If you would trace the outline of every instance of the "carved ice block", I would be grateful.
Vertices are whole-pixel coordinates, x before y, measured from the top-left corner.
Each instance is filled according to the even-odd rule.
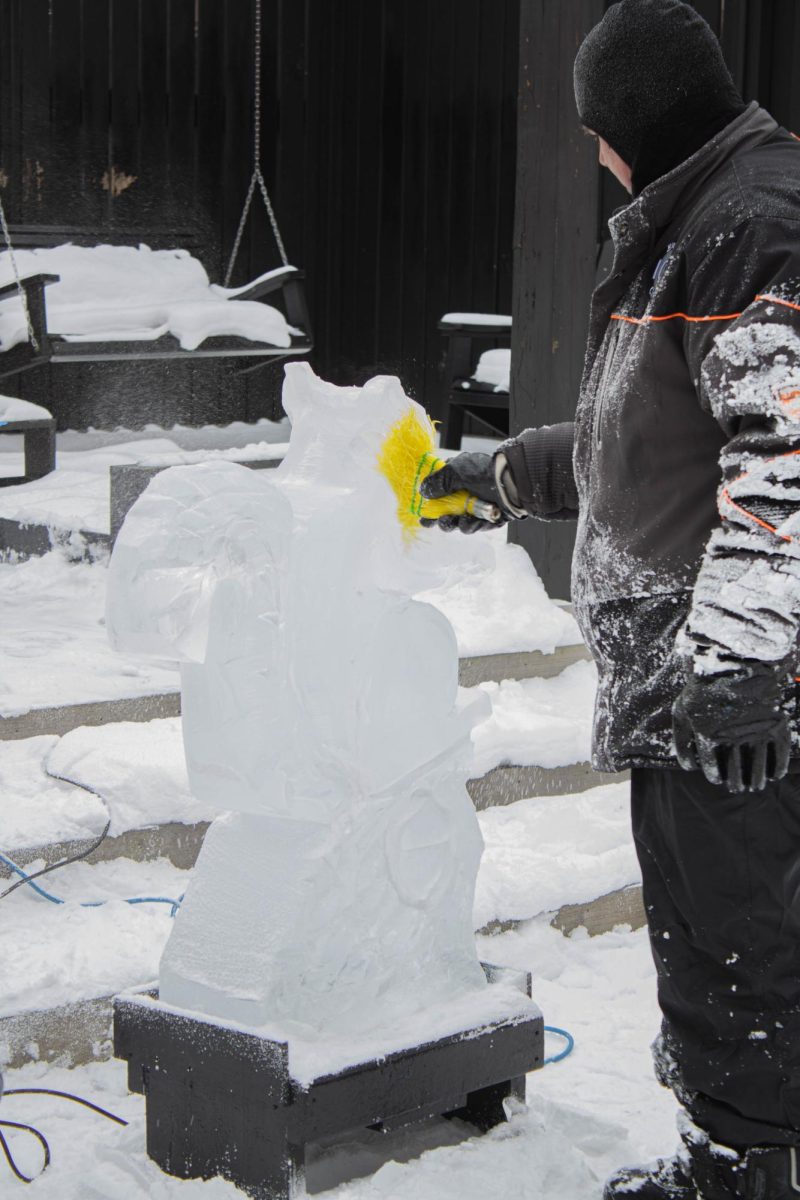
[[[317,379],[305,363],[288,367],[284,401],[293,425],[287,460],[269,476],[224,462],[169,469],[156,477],[130,512],[117,541],[109,572],[108,628],[114,645],[181,661],[184,739],[192,791],[231,811],[213,823],[161,962],[161,1002],[237,1022],[311,1034],[352,1034],[487,986],[474,949],[471,912],[482,842],[466,787],[471,731],[480,707],[459,702],[457,646],[451,626],[439,612],[410,598],[420,581],[407,566],[390,487],[375,468],[380,446],[394,422],[411,404],[395,379],[377,378],[361,389],[338,389]]]

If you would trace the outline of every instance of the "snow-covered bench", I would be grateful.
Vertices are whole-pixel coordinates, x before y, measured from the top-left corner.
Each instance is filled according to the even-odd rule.
[[[32,249],[18,249],[15,256],[26,294],[38,350],[30,345],[26,318],[14,279],[9,253],[0,254],[0,378],[44,361],[97,362],[134,358],[173,359],[191,356],[283,357],[309,352],[312,342],[300,271],[290,265],[264,274],[243,288],[227,288],[211,285],[203,265],[186,250],[152,250],[146,246],[82,246],[70,244]],[[265,297],[281,295],[285,312],[264,302]]]
[[[447,313],[440,321],[438,328],[448,340],[444,385],[444,417],[440,444],[445,448],[459,449],[466,415],[474,416],[500,437],[508,436],[509,407],[510,343],[512,319],[509,315],[466,313]],[[494,343],[494,349],[479,351],[487,343]]]
[[[25,483],[41,478],[54,470],[56,454],[56,421],[47,409],[20,399],[0,396],[0,434],[17,434],[23,437],[24,471],[22,476],[0,476],[0,487]]]

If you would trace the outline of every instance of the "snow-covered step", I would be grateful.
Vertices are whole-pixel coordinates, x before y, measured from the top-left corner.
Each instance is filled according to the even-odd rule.
[[[531,678],[550,678],[561,673],[565,668],[579,661],[591,661],[591,656],[586,646],[580,643],[558,646],[550,654],[539,651],[524,651],[468,656],[459,659],[459,682],[461,686],[468,687],[491,681],[516,680]]]
[[[171,926],[167,905],[127,906],[123,898],[146,895],[178,898],[185,889],[189,874],[164,861],[145,863],[122,860],[94,865],[76,864],[42,882],[70,904],[54,906],[21,888],[5,900],[0,928],[0,953],[7,968],[0,983],[0,1061],[19,1065],[33,1058],[79,1063],[108,1055],[112,995],[122,988],[142,984],[157,975],[158,960]],[[593,935],[621,925],[640,926],[644,920],[638,885],[638,870],[629,828],[627,784],[614,784],[591,792],[547,799],[537,798],[478,814],[485,846],[475,894],[474,925],[480,932],[522,931],[543,914],[564,933],[583,925]],[[80,908],[76,902],[111,898],[104,908]]]
[[[81,726],[93,726],[124,721],[146,722],[155,719],[180,715],[181,703],[176,676],[171,690],[115,699],[99,699],[59,705],[36,706],[12,715],[3,715],[0,709],[0,741],[33,737],[45,734],[62,735]],[[591,660],[586,646],[579,644],[556,648],[552,654],[535,651],[464,657],[459,660],[459,684],[464,687],[473,687],[482,683],[533,678],[552,678],[576,662]],[[544,793],[550,790],[546,774],[542,778]]]
[[[40,859],[49,864],[85,851],[97,837],[111,814],[111,833],[89,859],[92,863],[120,857],[143,861],[163,856],[181,867],[192,866],[214,813],[197,804],[189,791],[178,716],[147,721],[118,722],[69,730],[59,738],[54,734],[3,742],[0,754],[0,784],[6,796],[15,798],[0,818],[0,849],[23,866]],[[467,787],[478,810],[514,804],[529,797],[568,794],[609,783],[609,776],[594,774],[588,764],[595,676],[592,664],[578,660],[553,677],[481,683],[474,691],[485,695],[492,712],[474,731],[474,774]],[[179,696],[165,697],[177,708]],[[54,782],[53,775],[69,782]]]
[[[143,862],[163,857],[185,870],[194,864],[210,820],[217,814],[199,804],[189,792],[179,718],[142,723],[134,722],[74,730],[60,738],[49,735],[0,745],[0,792],[6,800],[0,811],[0,851],[22,867],[39,860],[48,865],[86,850],[98,837],[110,818],[109,834],[88,861],[105,862],[120,858]],[[11,870],[0,862],[0,875],[7,876]]]
[[[597,673],[583,646],[557,649],[552,657],[561,656],[562,671],[545,669],[532,677],[521,673],[527,669],[540,667],[540,658],[532,655],[507,656],[517,660],[518,675],[504,675],[499,683],[488,677],[475,688],[489,696],[493,714],[474,731],[475,774],[467,786],[477,809],[513,804],[528,797],[566,794],[625,780],[628,774],[612,775],[595,772],[589,762]]]
[[[104,624],[106,572],[102,564],[73,563],[65,554],[54,553],[19,563],[0,563],[0,618],[4,635],[0,644],[0,737],[23,737],[62,732],[71,722],[87,715],[92,719],[118,718],[131,701],[142,701],[146,713],[154,697],[176,693],[180,681],[174,664],[136,661],[114,652],[109,645]],[[100,702],[125,702],[119,707],[101,713],[94,707]],[[90,706],[87,714],[80,706]]]
[[[623,923],[642,924],[643,915],[633,892],[639,892],[640,875],[630,828],[629,783],[617,782],[571,795],[529,798],[506,808],[494,808],[478,814],[485,846],[477,884],[474,914],[476,928],[494,930],[520,925],[543,913],[554,913],[554,922],[567,933],[582,923],[596,931],[604,919],[615,918],[604,928]]]
[[[30,1062],[38,1061],[72,1067],[110,1058],[113,1051],[113,995],[42,1009],[31,1009],[0,1017],[0,1064],[5,1068],[19,1068]]]
[[[171,901],[178,901],[185,891],[190,874],[163,860],[144,863],[122,859],[95,865],[76,863],[41,880],[42,886],[65,903],[50,903],[24,886],[1,901],[0,952],[5,967],[0,985],[0,1063],[16,1064],[38,1058],[76,1062],[109,1056],[110,998],[124,988],[138,986],[156,977],[161,953],[171,928]]]

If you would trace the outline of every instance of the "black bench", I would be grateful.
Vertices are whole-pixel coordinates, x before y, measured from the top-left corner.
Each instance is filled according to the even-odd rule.
[[[505,439],[509,432],[509,392],[496,390],[496,385],[476,380],[474,376],[480,354],[489,348],[510,348],[512,318],[508,316],[487,317],[482,314],[461,313],[441,319],[437,328],[447,339],[447,349],[443,387],[444,415],[440,441],[443,448],[460,449],[465,419],[468,415],[478,420],[494,435]]]
[[[0,487],[22,484],[45,476],[55,469],[56,459],[56,422],[54,418],[31,418],[29,419],[0,421],[0,434],[19,434],[23,436],[24,456],[24,474],[20,476],[8,476],[0,477]]]

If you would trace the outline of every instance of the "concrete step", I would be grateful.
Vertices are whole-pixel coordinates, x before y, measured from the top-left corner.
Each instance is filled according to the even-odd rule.
[[[538,796],[564,795],[587,790],[591,788],[629,779],[629,772],[609,774],[594,771],[588,761],[555,768],[507,766],[495,768],[482,777],[468,781],[467,788],[477,811],[499,805],[509,805],[526,798]]]
[[[85,861],[90,864],[124,858],[139,862],[153,861],[159,858],[166,858],[177,868],[187,870],[193,868],[210,823],[183,824],[178,822],[167,822],[162,824],[127,831],[119,835],[106,837],[99,847],[86,857]],[[91,838],[63,841],[15,849],[7,854],[17,865],[24,868],[30,863],[42,861],[48,866],[76,856],[89,847],[96,838]],[[0,861],[0,878],[9,878],[15,873]]]
[[[154,719],[179,716],[181,709],[181,694],[177,691],[115,700],[106,700],[54,707],[33,709],[16,716],[0,717],[0,740],[19,740],[42,735],[53,735],[62,736],[74,729],[84,726],[96,726],[127,721],[147,722]]]
[[[156,718],[178,716],[181,711],[181,700],[178,691],[123,699],[97,701],[54,707],[33,709],[18,715],[0,718],[0,740],[21,739],[47,734],[62,735],[81,726],[93,726],[123,721],[149,721]],[[537,651],[460,658],[459,667],[459,684],[468,687],[484,682],[537,677],[552,678],[574,662],[589,659],[589,653],[584,645],[560,647],[550,656]]]
[[[32,1061],[41,1061],[68,1067],[84,1065],[92,1061],[109,1059],[113,1056],[112,1005],[113,996],[105,996],[91,1000],[86,1000],[53,1008],[19,1013],[0,1018],[0,1064],[5,1068],[18,1068]]]
[[[586,646],[581,643],[557,648],[552,654],[545,654],[539,651],[516,652],[468,657],[462,657],[459,661],[459,682],[462,687],[469,687],[491,681],[500,682],[507,679],[551,678],[559,674],[567,667],[578,661],[591,661],[591,656]]]

